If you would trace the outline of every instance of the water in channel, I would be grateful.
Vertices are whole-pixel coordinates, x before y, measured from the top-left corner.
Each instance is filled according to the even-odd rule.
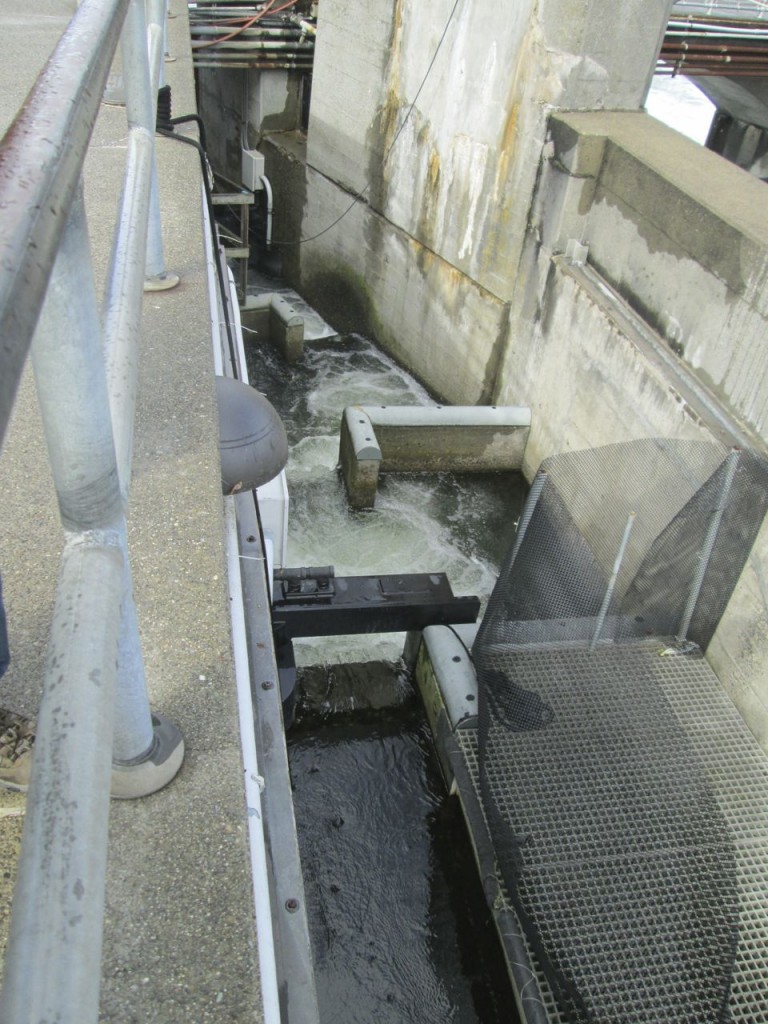
[[[518,1020],[499,943],[485,903],[458,801],[447,796],[421,703],[400,660],[404,636],[384,634],[295,641],[299,678],[297,719],[289,734],[289,756],[322,1024],[476,1024],[505,1024]],[[336,468],[342,410],[348,404],[424,404],[431,400],[424,390],[365,339],[355,336],[306,347],[304,362],[290,368],[268,347],[249,348],[249,372],[252,383],[267,394],[284,419],[292,451],[287,469],[290,500],[288,563],[292,566],[334,564],[339,575],[446,571],[455,593],[489,596],[500,560],[510,544],[524,493],[524,481],[513,474],[393,476],[382,478],[374,511],[350,512]]]

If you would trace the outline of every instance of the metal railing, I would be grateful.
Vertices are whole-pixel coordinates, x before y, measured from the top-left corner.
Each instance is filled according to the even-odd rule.
[[[125,512],[129,495],[142,291],[170,286],[178,280],[164,271],[154,153],[154,130],[166,11],[166,0],[83,0],[0,147],[0,444],[4,436],[23,367],[30,352],[65,540],[45,670],[33,766],[0,1003],[0,1019],[20,1024],[49,1020],[78,1023],[98,1020],[109,796],[142,796],[161,787],[175,775],[183,755],[183,739],[174,725],[149,709],[128,558]],[[121,49],[128,131],[124,184],[102,311],[96,297],[83,201],[83,165],[118,41]]]

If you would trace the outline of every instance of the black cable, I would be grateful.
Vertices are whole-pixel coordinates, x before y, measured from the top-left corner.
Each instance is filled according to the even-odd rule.
[[[207,155],[201,143],[196,140],[186,136],[178,135],[171,129],[162,128],[158,126],[157,130],[158,134],[192,146],[197,150],[200,159],[204,189],[213,239],[217,277],[222,301],[227,339],[234,378],[238,380],[238,363],[229,306],[228,290],[225,286],[224,276],[218,251],[218,244],[215,235],[215,217],[211,191],[208,176],[208,166]],[[181,123],[184,118],[173,119],[173,123]],[[198,115],[189,115],[188,119],[193,121]]]
[[[193,122],[197,125],[200,138],[200,143],[207,154],[207,145],[205,127],[202,118],[197,114],[190,114],[168,119],[168,125],[173,126]],[[161,126],[165,128],[166,124]]]
[[[470,664],[474,665],[473,657],[471,651],[458,632],[452,625],[446,624],[445,628],[449,629],[454,635],[465,651],[469,660]]]
[[[427,81],[446,36],[460,0],[454,0],[453,6],[424,76],[403,120],[383,157],[382,166],[386,163],[394,147],[411,116],[417,101]],[[317,239],[332,229],[347,215],[369,190],[371,186],[369,181],[355,196],[347,208],[329,225],[314,235],[300,239],[295,242],[273,240],[271,245],[285,247],[298,246]]]

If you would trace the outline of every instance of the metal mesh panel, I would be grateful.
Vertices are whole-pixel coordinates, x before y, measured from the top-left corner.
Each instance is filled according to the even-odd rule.
[[[685,1024],[731,1020],[731,1000],[749,974],[737,953],[743,909],[742,880],[749,867],[736,853],[741,838],[714,792],[711,773],[663,685],[667,674],[686,675],[712,637],[764,516],[768,491],[765,464],[749,453],[728,453],[712,445],[649,440],[556,457],[543,465],[519,525],[517,541],[500,575],[473,650],[480,688],[479,788],[505,885],[563,1020]]]

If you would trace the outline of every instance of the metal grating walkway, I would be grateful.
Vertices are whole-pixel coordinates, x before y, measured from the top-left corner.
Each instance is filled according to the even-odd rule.
[[[595,651],[561,647],[493,650],[493,666],[521,681],[552,711],[545,727],[523,732],[492,726],[483,756],[487,793],[510,825],[522,866],[518,888],[549,953],[574,983],[597,1020],[620,1024],[733,1020],[751,1024],[768,1024],[768,761],[702,656],[662,655],[663,641],[631,645],[607,645]],[[457,734],[477,795],[482,803],[476,730],[459,728]],[[566,1024],[542,970],[538,970],[541,992],[552,1024]],[[731,1017],[719,1009],[725,992]]]

